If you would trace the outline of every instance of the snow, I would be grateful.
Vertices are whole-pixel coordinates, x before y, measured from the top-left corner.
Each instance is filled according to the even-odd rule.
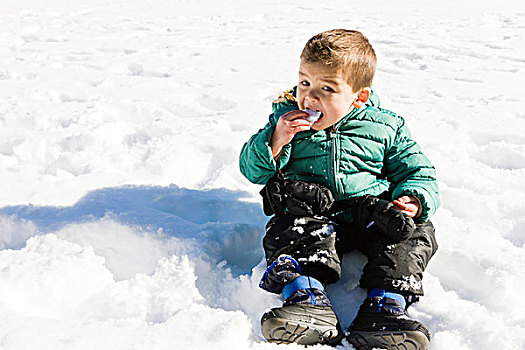
[[[525,80],[525,7],[521,1],[440,1],[422,6],[421,1],[376,1],[363,7],[344,1],[212,1],[92,0],[88,2],[59,0],[0,2],[0,226],[0,349],[282,349],[261,339],[259,319],[266,309],[280,304],[280,299],[257,288],[265,267],[261,245],[265,221],[256,186],[249,183],[238,171],[238,155],[244,142],[267,122],[271,100],[296,83],[299,53],[307,39],[321,30],[340,27],[360,30],[372,41],[379,59],[374,86],[384,107],[404,116],[414,136],[438,170],[443,206],[433,218],[440,248],[430,264],[422,284],[427,294],[410,312],[432,331],[432,349],[525,349],[525,307],[522,301],[525,265],[525,108],[522,85]],[[357,285],[365,259],[360,253],[345,256],[342,280],[327,288],[343,327],[348,326],[365,294]],[[293,344],[286,349],[304,349]],[[338,348],[353,349],[348,343]]]

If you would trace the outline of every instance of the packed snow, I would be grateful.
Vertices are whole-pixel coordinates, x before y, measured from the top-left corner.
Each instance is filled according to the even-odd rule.
[[[414,136],[437,168],[443,205],[434,218],[440,250],[430,263],[423,282],[426,295],[410,312],[432,331],[432,350],[525,349],[525,200],[525,98],[525,7],[522,1],[439,1],[435,2],[379,0],[367,4],[344,1],[315,1],[111,0],[20,0],[0,3],[0,283],[0,349],[304,349],[297,345],[280,346],[263,341],[258,322],[264,310],[281,304],[279,297],[259,290],[258,283],[265,268],[261,243],[265,221],[258,194],[260,187],[249,183],[238,171],[238,155],[244,142],[267,122],[272,99],[296,83],[300,50],[308,38],[325,29],[340,28],[359,29],[372,41],[379,59],[374,86],[384,107],[404,116]],[[345,257],[342,280],[327,289],[343,327],[347,328],[366,292],[357,286],[365,258],[353,252]],[[354,349],[347,342],[337,348]]]

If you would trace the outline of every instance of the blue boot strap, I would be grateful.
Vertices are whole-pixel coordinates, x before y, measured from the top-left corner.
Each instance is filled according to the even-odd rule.
[[[403,309],[407,308],[406,307],[406,301],[404,296],[400,294],[392,292],[388,292],[383,289],[377,288],[376,288],[369,291],[368,296],[369,298],[380,297],[383,301],[385,297],[386,298],[389,298],[394,300],[400,303]],[[383,307],[383,302],[381,301],[379,308]]]
[[[269,266],[267,268],[263,275],[259,284],[260,289],[263,285],[269,274],[274,268],[277,265],[283,263],[287,260],[291,262],[298,271],[300,273],[302,273],[302,271],[299,265],[299,264],[293,257],[285,255],[282,255],[277,259]]]
[[[301,276],[286,284],[283,289],[282,293],[285,300],[286,300],[296,291],[302,289],[310,290],[311,289],[317,289],[323,291],[325,290],[321,282],[311,277],[307,276]],[[315,305],[313,293],[309,292],[312,300],[312,304]]]

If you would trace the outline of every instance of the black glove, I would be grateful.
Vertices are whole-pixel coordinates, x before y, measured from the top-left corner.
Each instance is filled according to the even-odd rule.
[[[329,188],[319,184],[302,181],[294,181],[285,179],[281,172],[270,179],[260,193],[263,198],[263,207],[265,215],[282,215],[287,212],[293,215],[304,216],[322,215],[328,212],[334,202],[333,196]]]
[[[412,218],[394,207],[392,202],[374,196],[368,195],[363,197],[356,207],[355,218],[361,229],[366,230],[375,224],[383,234],[394,241],[399,242],[409,239],[413,235],[415,228],[415,224]]]

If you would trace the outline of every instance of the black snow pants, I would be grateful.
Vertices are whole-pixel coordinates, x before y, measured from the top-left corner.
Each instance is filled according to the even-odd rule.
[[[315,278],[324,284],[331,284],[337,282],[341,274],[341,261],[344,253],[357,249],[367,256],[368,261],[363,270],[360,284],[364,289],[381,288],[408,296],[418,296],[423,295],[422,281],[423,273],[429,261],[438,248],[433,225],[430,221],[417,225],[414,234],[407,240],[399,242],[392,242],[373,225],[366,229],[362,229],[356,224],[338,224],[328,218],[319,216],[304,217],[286,214],[272,217],[266,226],[266,234],[262,241],[268,266],[276,265],[276,268],[270,269],[263,279],[262,288],[273,293],[280,293],[285,284],[299,275],[307,275]],[[290,263],[282,256],[288,256],[297,262],[299,266]]]

